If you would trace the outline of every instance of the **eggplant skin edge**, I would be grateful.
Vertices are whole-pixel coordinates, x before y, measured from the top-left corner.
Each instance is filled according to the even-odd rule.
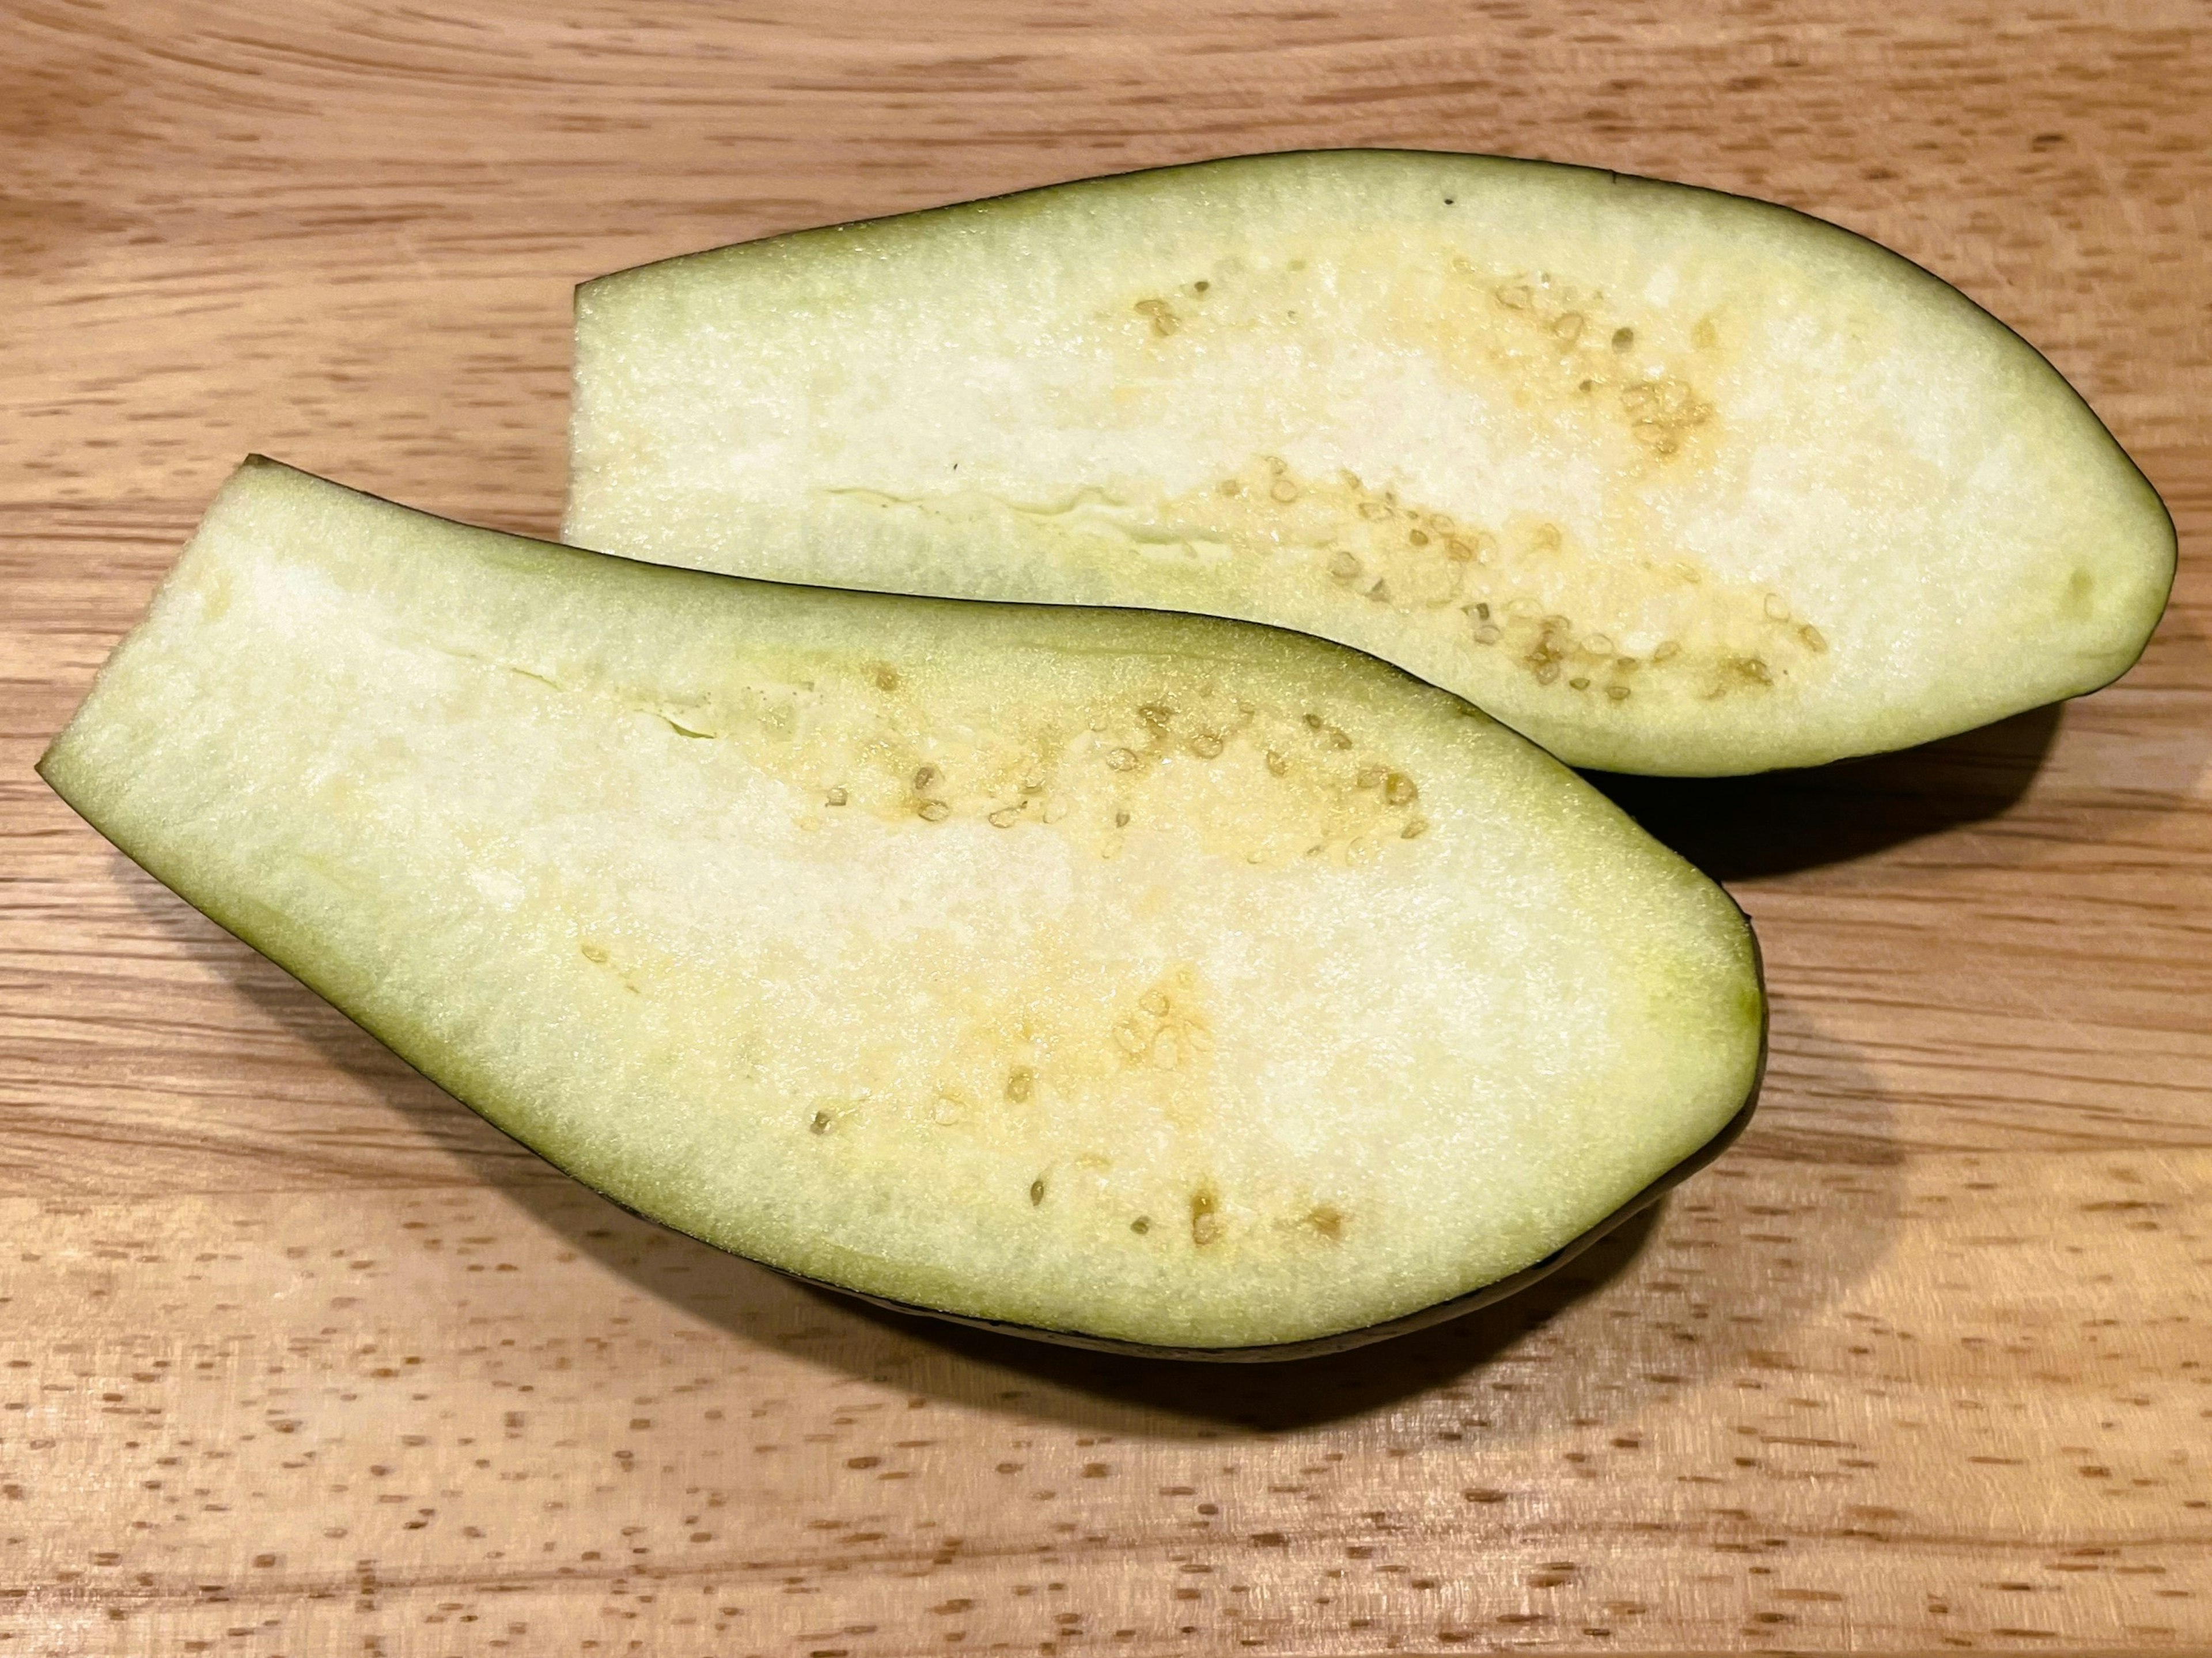
[[[1155,1345],[975,1316],[869,1294],[730,1251],[610,1195],[474,1108],[465,1098],[431,1077],[369,1025],[308,980],[263,951],[248,928],[203,908],[145,865],[136,853],[87,819],[83,820],[165,890],[293,978],[424,1078],[501,1133],[595,1195],[641,1220],[800,1284],[856,1299],[891,1312],[949,1321],[981,1331],[1113,1355],[1215,1363],[1249,1363],[1292,1361],[1342,1352],[1439,1324],[1502,1301],[1548,1276],[1719,1157],[1740,1136],[1754,1114],[1769,1056],[1769,1017],[1762,950],[1747,915],[1742,916],[1759,999],[1759,1046],[1748,1092],[1742,1105],[1708,1141],[1597,1223],[1537,1262],[1490,1284],[1383,1322],[1291,1342],[1237,1347],[1210,1348]],[[47,775],[43,757],[33,769],[76,811],[76,803]]]

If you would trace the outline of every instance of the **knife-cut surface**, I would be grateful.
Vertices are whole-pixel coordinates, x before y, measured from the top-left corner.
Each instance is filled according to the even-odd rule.
[[[1265,156],[1129,175],[724,248],[601,278],[580,290],[569,540],[641,557],[787,580],[915,592],[1176,609],[1263,621],[1352,644],[1471,700],[1575,765],[1680,775],[1749,772],[1905,746],[2098,687],[2134,662],[2162,609],[2174,568],[2173,531],[2155,495],[2086,404],[2031,347],[1948,285],[1875,245],[1795,211],[1705,191],[1549,164],[1428,153],[1336,151]]]
[[[1714,1140],[1754,1088],[1765,1014],[1749,929],[1729,900],[1555,761],[1449,695],[1355,653],[1285,632],[1198,617],[922,600],[786,587],[633,562],[448,524],[264,462],[240,471],[41,768],[92,823],[187,900],[291,970],[498,1126],[626,1206],[772,1266],[923,1309],[1139,1345],[1223,1350],[1309,1340],[1382,1325],[1518,1272],[1572,1242]]]

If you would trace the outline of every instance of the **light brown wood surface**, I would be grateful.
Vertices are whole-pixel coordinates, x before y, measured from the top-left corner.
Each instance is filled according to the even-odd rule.
[[[2212,280],[2207,277],[2212,17],[2201,4],[1334,4],[1320,0],[706,4],[13,0],[0,33],[0,1654],[753,1654],[835,1658],[919,1653],[2212,1649]],[[1917,753],[1798,778],[1622,789],[1650,824],[1733,885],[1767,948],[1775,1053],[1762,1115],[1736,1151],[1560,1280],[1460,1324],[1328,1362],[1235,1373],[1093,1358],[896,1318],[804,1290],[623,1216],[531,1159],[114,854],[29,772],[226,471],[251,448],[450,514],[544,532],[559,510],[570,284],[628,263],[763,233],[1133,167],[1256,149],[1346,143],[1467,148],[1590,162],[1767,195],[1869,233],[1954,280],[2050,353],[2147,467],[2182,526],[2181,586],[2146,660],[2112,690]]]

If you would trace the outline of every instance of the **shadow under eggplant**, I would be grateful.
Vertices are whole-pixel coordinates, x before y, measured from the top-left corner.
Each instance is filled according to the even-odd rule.
[[[1814,768],[1717,780],[1588,773],[1584,776],[1654,836],[1711,877],[1724,883],[1782,875],[1863,858],[1895,846],[1998,816],[2023,797],[2053,746],[2063,705],[2053,704],[1918,748]]]

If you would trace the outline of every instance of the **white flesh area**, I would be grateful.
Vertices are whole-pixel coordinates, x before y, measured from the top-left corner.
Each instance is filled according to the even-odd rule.
[[[1697,190],[1538,163],[1382,151],[1270,156],[1141,174],[724,249],[604,278],[580,291],[569,540],[645,558],[784,579],[896,591],[1182,609],[1268,622],[1353,644],[1471,699],[1575,764],[1683,774],[1748,772],[1905,746],[2100,685],[2133,662],[2163,605],[2173,568],[2173,533],[2157,498],[2086,405],[2030,347],[1943,282],[1865,240],[1784,210]]]
[[[782,587],[629,562],[452,525],[263,462],[236,477],[41,769],[77,810],[177,892],[301,976],[501,1127],[623,1203],[741,1254],[863,1291],[957,1313],[1155,1344],[1233,1347],[1361,1328],[1498,1280],[1571,1241],[1713,1137],[1753,1087],[1764,1017],[1748,929],[1726,897],[1551,758],[1456,700],[1370,659],[1297,635],[1197,617],[918,600]]]

